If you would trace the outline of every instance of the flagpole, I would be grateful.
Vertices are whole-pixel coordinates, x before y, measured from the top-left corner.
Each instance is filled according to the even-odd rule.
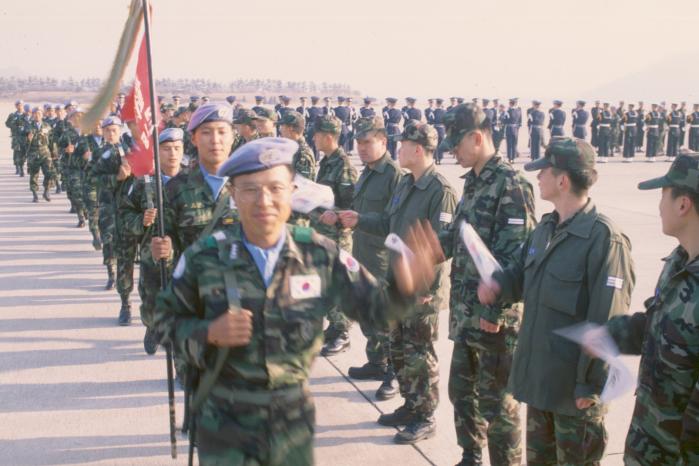
[[[165,236],[162,183],[161,170],[159,158],[158,127],[157,117],[154,78],[152,66],[152,54],[150,28],[149,7],[148,0],[142,0],[148,68],[150,97],[152,133],[152,140],[155,172],[156,202],[158,225],[158,234],[161,238]],[[174,377],[172,350],[171,343],[165,344],[166,356],[170,435],[171,455],[173,459],[177,458],[176,432],[175,423]],[[165,289],[168,280],[166,263],[165,259],[160,259],[161,289]]]

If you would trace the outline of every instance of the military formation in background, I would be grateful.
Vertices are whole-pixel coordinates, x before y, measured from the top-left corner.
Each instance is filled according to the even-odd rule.
[[[536,99],[525,113],[512,98],[507,107],[497,100],[431,99],[422,111],[411,96],[400,109],[392,96],[379,111],[370,97],[357,109],[350,98],[301,98],[298,107],[285,95],[271,108],[260,95],[250,110],[230,96],[220,104],[202,96],[159,98],[162,117],[158,141],[164,212],[157,211],[153,176],[134,177],[125,156],[135,147],[129,121],[121,120],[125,96],[120,93],[111,111],[86,134],[79,129],[84,110],[75,102],[33,108],[19,100],[8,118],[16,174],[24,177],[26,165],[33,203],[66,192],[79,228],[89,227],[93,249],[101,250],[109,290],[116,288],[121,300],[117,324],[130,325],[134,267],[138,264],[144,351],[152,356],[162,343],[173,344],[178,379],[186,391],[190,445],[197,445],[200,464],[312,465],[315,412],[307,385],[311,364],[318,353],[329,358],[350,348],[349,327],[357,320],[366,339],[366,362],[349,368],[349,378],[377,381],[376,399],[403,398],[401,407],[378,418],[378,424],[396,427],[395,443],[412,444],[435,436],[440,372],[435,348],[440,310],[449,307],[449,338],[454,343],[448,383],[462,465],[481,465],[486,444],[493,465],[539,464],[599,464],[606,447],[605,404],[600,398],[610,368],[595,356],[595,344],[581,348],[551,332],[584,321],[606,328],[623,353],[642,354],[637,403],[624,451],[626,464],[697,464],[699,460],[699,264],[699,157],[683,153],[686,133],[690,151],[699,149],[699,104],[690,115],[684,104],[624,105],[577,102],[569,116],[557,99],[546,114]],[[626,316],[635,280],[629,240],[613,220],[598,211],[588,194],[599,176],[594,166],[617,156],[629,163],[640,151],[650,163],[662,155],[672,162],[667,175],[641,184],[640,189],[663,188],[660,210],[664,233],[679,239],[644,313]],[[462,224],[470,224],[503,268],[484,281],[463,239]],[[530,159],[523,169],[538,172],[540,196],[556,208],[537,222],[533,187],[516,167],[521,127],[526,123]],[[334,207],[291,212],[293,190],[307,179],[332,193]],[[437,169],[448,153],[466,173],[461,197]],[[169,285],[161,292],[160,261],[165,261]],[[165,236],[157,235],[157,216],[163,215]],[[356,153],[363,165],[359,173],[349,154]],[[528,405],[526,420],[520,419],[520,402]],[[527,444],[521,445],[523,424],[527,431]]]

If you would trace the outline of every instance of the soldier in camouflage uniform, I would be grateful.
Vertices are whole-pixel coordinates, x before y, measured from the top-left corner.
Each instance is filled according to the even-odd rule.
[[[234,152],[244,144],[259,137],[255,123],[257,116],[251,109],[241,108],[234,113],[233,122],[236,132],[235,138],[233,143],[231,152]]]
[[[144,347],[147,354],[152,355],[156,353],[158,344],[154,324],[154,312],[156,295],[161,290],[161,276],[159,263],[152,258],[150,245],[151,240],[157,231],[157,210],[156,205],[155,182],[151,176],[145,176],[137,178],[129,191],[120,196],[118,208],[123,230],[132,237],[139,238],[140,254],[138,292],[141,299],[140,313],[141,321],[146,328],[143,341]],[[184,132],[178,128],[167,128],[159,134],[159,154],[163,188],[180,170],[184,147]],[[172,272],[172,261],[167,261],[168,275]]]
[[[336,209],[346,209],[350,207],[352,202],[355,184],[357,180],[357,173],[349,158],[339,144],[342,127],[341,120],[331,115],[324,115],[316,119],[313,134],[316,149],[324,153],[324,157],[320,160],[316,183],[329,186],[334,194],[334,201]],[[348,333],[351,323],[338,307],[328,310],[328,317],[329,325],[325,332],[326,343],[321,351],[322,356],[333,355],[346,350],[350,346],[350,342]],[[335,212],[329,210],[322,212],[311,212],[311,227],[320,233],[337,242],[340,248],[349,253],[352,249],[352,239],[350,230],[342,227]]]
[[[78,128],[80,119],[83,113],[79,110],[74,110],[66,121],[61,133],[60,139],[55,142],[56,151],[62,154],[62,165],[64,168],[64,180],[66,187],[66,193],[72,207],[78,218],[77,228],[81,228],[85,226],[85,220],[87,212],[83,198],[82,179],[87,162],[84,158],[82,153],[76,151],[78,145],[81,138]]]
[[[199,154],[199,164],[191,170],[181,172],[167,183],[164,189],[165,237],[153,236],[151,240],[151,254],[154,261],[164,259],[176,262],[180,254],[198,239],[210,235],[214,229],[223,228],[232,224],[237,220],[237,214],[230,202],[229,192],[224,188],[226,179],[215,174],[229,156],[234,136],[232,125],[232,108],[225,104],[210,104],[198,107],[192,116],[188,127]],[[186,374],[186,363],[175,350],[175,364],[181,384]]]
[[[323,316],[341,302],[346,304],[350,315],[374,328],[387,326],[388,320],[403,317],[408,303],[401,295],[422,294],[412,284],[430,282],[434,276],[433,266],[437,252],[426,243],[410,242],[416,257],[395,263],[397,280],[384,288],[352,257],[335,243],[307,228],[284,225],[290,214],[293,170],[290,165],[298,144],[287,139],[264,138],[245,145],[218,172],[218,176],[230,178],[228,189],[240,211],[241,223],[202,239],[187,249],[178,262],[169,288],[158,296],[156,308],[156,325],[201,374],[201,381],[192,406],[198,422],[197,443],[200,465],[313,465],[313,433],[315,426],[315,411],[308,387],[309,371],[322,341]]]
[[[131,169],[125,157],[127,152],[120,140],[122,121],[117,117],[113,116],[103,119],[102,128],[106,142],[99,152],[92,169],[92,173],[97,183],[99,199],[99,225],[103,249],[111,252],[110,256],[114,258],[108,265],[108,281],[107,288],[112,289],[114,282],[114,272],[113,263],[116,262],[117,270],[116,280],[117,290],[121,299],[121,306],[118,318],[118,324],[122,326],[130,325],[131,319],[131,313],[130,294],[133,288],[133,269],[137,251],[137,243],[135,239],[121,231],[121,225],[117,210],[117,201],[120,196],[129,189],[133,181],[131,174]]]
[[[352,209],[360,215],[371,213],[381,214],[386,208],[393,195],[403,172],[387,150],[387,135],[382,116],[361,117],[355,124],[358,154],[365,166],[355,186]],[[382,330],[360,326],[367,341],[365,350],[368,362],[359,367],[350,367],[348,371],[349,377],[360,380],[373,379],[383,382],[376,393],[376,399],[383,400],[393,398],[398,390],[395,381],[395,372],[389,360],[388,334]],[[357,229],[353,230],[353,255],[376,277],[383,278],[387,275],[389,260],[389,250],[384,246],[385,236],[375,235]]]
[[[316,175],[316,166],[314,154],[306,142],[304,137],[305,123],[304,117],[298,112],[291,110],[286,110],[279,122],[280,132],[282,137],[295,141],[299,144],[299,149],[294,155],[293,162],[295,173],[313,181]]]
[[[491,121],[481,109],[471,104],[462,104],[451,110],[445,118],[447,149],[453,153],[462,167],[471,169],[464,177],[464,190],[452,223],[438,234],[446,259],[452,258],[449,338],[454,341],[449,381],[449,395],[453,405],[457,440],[463,451],[461,465],[482,465],[482,450],[487,440],[491,465],[519,465],[521,461],[521,433],[519,405],[507,391],[507,383],[521,318],[522,303],[509,303],[493,306],[481,306],[476,293],[480,277],[473,261],[462,239],[460,229],[463,221],[471,225],[501,265],[505,266],[515,258],[535,223],[533,190],[531,185],[520,172],[496,155],[492,138]]]
[[[444,265],[439,265],[437,276],[430,289],[418,299],[412,317],[392,324],[389,338],[390,344],[390,358],[397,375],[400,393],[406,402],[393,413],[380,415],[378,423],[388,426],[406,426],[395,435],[394,442],[401,444],[411,444],[434,436],[436,432],[436,423],[434,415],[438,402],[438,386],[439,374],[437,357],[434,345],[438,335],[438,313],[445,303],[446,279]],[[386,209],[380,213],[369,212],[359,215],[354,212],[342,212],[340,216],[345,226],[356,228],[370,234],[385,236],[391,233],[405,239],[409,226],[418,221],[428,222],[436,232],[451,223],[456,203],[455,192],[444,176],[437,172],[433,157],[437,144],[438,137],[435,129],[429,125],[411,120],[396,140],[401,142],[398,156],[401,167],[411,171],[401,178]]]
[[[68,114],[65,107],[71,107],[71,115],[77,108],[77,106],[70,106],[70,103],[59,110],[55,124],[53,127],[51,140],[52,158],[57,176],[56,181],[56,194],[59,194],[64,188],[68,188],[67,180],[70,176],[70,170],[68,167],[69,163],[60,143],[63,138],[63,134],[67,129],[69,125],[67,120]],[[71,200],[71,213],[74,213],[75,207]]]
[[[641,355],[636,401],[626,441],[623,464],[633,466],[642,465],[649,466],[692,465],[699,464],[699,195],[699,156],[681,154],[675,160],[665,176],[640,183],[639,189],[662,189],[660,212],[663,233],[676,238],[680,243],[665,260],[665,265],[658,280],[654,296],[645,301],[646,311],[612,318],[605,326],[623,353]],[[595,345],[587,347],[588,352],[595,354]]]
[[[13,152],[13,162],[16,168],[16,175],[24,176],[23,166],[18,162],[21,158],[21,144],[20,123],[23,118],[22,108],[23,104],[23,100],[18,100],[14,102],[16,110],[8,115],[5,124],[6,127],[10,129],[11,135],[11,148]]]
[[[554,333],[558,329],[586,321],[601,324],[627,311],[635,279],[629,240],[609,218],[598,212],[589,196],[589,189],[596,180],[594,148],[582,139],[556,138],[549,143],[544,158],[525,164],[525,170],[542,170],[537,176],[542,199],[554,203],[555,212],[545,215],[523,244],[519,256],[500,271],[494,273],[491,282],[481,281],[478,290],[480,303],[494,305],[499,294],[501,303],[515,302],[523,298],[524,312],[509,379],[509,388],[515,399],[527,404],[527,465],[599,465],[608,441],[603,419],[607,409],[599,397],[607,378],[608,368],[603,362],[581,352],[577,345]]]
[[[52,164],[50,148],[50,134],[51,130],[50,125],[42,121],[43,111],[38,107],[34,107],[32,114],[32,120],[25,123],[23,132],[26,143],[27,159],[27,167],[30,178],[30,189],[33,195],[33,202],[38,202],[38,184],[39,170],[43,175],[43,185],[44,189],[43,196],[47,202],[51,202],[49,190],[54,177],[54,170]]]
[[[102,124],[102,120],[98,120],[90,134],[83,135],[78,142],[76,149],[76,155],[82,157],[85,162],[81,175],[82,199],[85,207],[88,223],[88,227],[92,236],[92,245],[94,249],[103,251],[103,265],[108,267],[112,260],[111,251],[105,250],[102,247],[101,237],[99,227],[99,203],[96,180],[92,173],[92,168],[105,142],[103,137]]]

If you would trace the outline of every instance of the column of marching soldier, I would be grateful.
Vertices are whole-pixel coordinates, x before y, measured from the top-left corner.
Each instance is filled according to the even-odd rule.
[[[178,378],[188,387],[200,464],[312,464],[314,409],[306,383],[316,353],[331,356],[349,348],[348,328],[355,319],[367,339],[365,364],[350,368],[349,377],[381,381],[375,397],[381,401],[401,394],[403,406],[378,418],[381,425],[401,427],[394,440],[408,445],[435,436],[439,370],[435,348],[439,310],[449,304],[449,337],[454,343],[448,387],[463,464],[480,464],[487,444],[491,464],[520,464],[522,455],[519,402],[527,403],[527,464],[599,464],[606,446],[605,405],[599,397],[608,373],[591,346],[585,351],[553,334],[554,330],[587,320],[604,326],[625,353],[642,354],[637,401],[624,453],[626,464],[698,464],[699,455],[699,158],[677,152],[688,122],[690,147],[696,147],[699,110],[686,117],[676,108],[666,116],[655,107],[645,116],[631,105],[626,111],[596,104],[591,118],[580,101],[573,112],[573,138],[564,137],[565,115],[558,100],[549,113],[550,142],[544,143],[544,116],[536,100],[527,115],[532,161],[523,168],[536,171],[542,199],[552,202],[555,210],[536,221],[532,185],[509,163],[517,157],[517,135],[523,118],[514,98],[508,109],[484,99],[482,107],[455,99],[447,110],[439,98],[422,114],[411,97],[401,111],[392,97],[379,115],[368,98],[358,114],[344,97],[334,109],[330,97],[321,108],[316,97],[293,110],[286,96],[271,110],[259,95],[252,110],[239,106],[232,95],[224,105],[193,97],[187,106],[160,101],[165,124],[158,137],[163,175],[165,237],[155,234],[154,183],[150,177],[134,178],[124,157],[132,145],[128,127],[119,117],[123,94],[90,134],[79,134],[82,111],[73,101],[46,112],[21,106],[8,118],[18,175],[23,175],[24,156],[28,156],[31,190],[38,201],[37,171],[44,173],[44,198],[49,201],[51,184],[66,190],[81,228],[88,219],[95,249],[102,249],[110,290],[116,284],[122,300],[118,323],[128,326],[134,261],[140,255],[139,291],[146,353],[155,354],[160,341],[174,342]],[[674,160],[666,176],[639,184],[640,189],[663,188],[660,210],[664,232],[680,242],[669,257],[645,312],[626,315],[635,278],[628,240],[611,219],[598,212],[587,194],[598,177],[594,165],[612,156],[620,137],[628,160],[643,143],[643,131],[653,158],[663,138],[661,126],[668,128],[668,156]],[[295,176],[302,176],[332,188],[335,209],[318,208],[307,214],[289,212]],[[503,267],[489,282],[482,281],[461,238],[460,224],[470,223]],[[466,172],[461,199],[435,167],[448,151]],[[159,295],[158,260],[166,259],[172,283]],[[391,233],[407,243],[408,252],[396,253],[384,245]],[[347,154],[355,149],[365,168],[358,174]],[[501,140],[508,142],[507,159],[497,155]],[[585,142],[589,120],[594,144]],[[452,258],[450,272],[442,263]]]

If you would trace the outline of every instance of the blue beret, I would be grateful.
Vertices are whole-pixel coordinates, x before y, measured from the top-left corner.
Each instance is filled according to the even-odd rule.
[[[58,104],[56,105],[55,105],[54,109],[57,110],[59,110],[63,108],[64,107],[59,104]]]
[[[110,115],[111,116],[107,116],[104,120],[103,118],[101,126],[103,128],[113,125],[122,126],[122,122],[120,118],[116,116]]]
[[[293,157],[299,147],[298,143],[289,139],[274,137],[266,137],[250,141],[238,148],[218,170],[217,176],[222,176],[234,177],[239,175],[252,173],[264,170],[280,165],[287,165],[291,166],[293,163]]]
[[[51,104],[45,103],[43,106],[43,107],[45,110],[50,109],[52,108]]]
[[[172,99],[180,99],[180,96],[178,95],[174,95],[173,94]]]
[[[227,95],[226,100],[228,103],[232,103],[236,101],[236,97],[234,96],[228,96]]]
[[[30,110],[31,108],[32,107],[28,104],[24,104],[23,107],[23,108],[25,112]]]
[[[187,128],[188,132],[194,132],[201,124],[209,122],[220,121],[224,121],[232,124],[233,116],[232,108],[228,105],[217,103],[211,103],[200,106],[196,110],[192,115]]]
[[[538,100],[534,100],[532,101],[533,105],[536,105],[534,106],[539,105],[542,103]]]
[[[41,110],[41,108],[37,106],[36,106],[32,108],[32,113],[36,113],[36,112]]]
[[[167,142],[178,141],[182,141],[184,137],[184,133],[182,129],[178,128],[167,128],[160,132],[158,139],[159,144]]]
[[[257,100],[264,100],[264,96],[258,96],[260,95],[254,97],[256,101]]]
[[[15,103],[15,105],[22,105],[24,102],[20,99],[21,100],[16,100]]]
[[[190,96],[190,101],[192,102],[196,102],[200,99],[199,96]]]
[[[553,104],[556,105],[562,105],[562,101],[558,100],[553,100]]]
[[[407,97],[406,100],[407,102],[411,102],[412,103],[416,102],[416,98],[412,97]]]

